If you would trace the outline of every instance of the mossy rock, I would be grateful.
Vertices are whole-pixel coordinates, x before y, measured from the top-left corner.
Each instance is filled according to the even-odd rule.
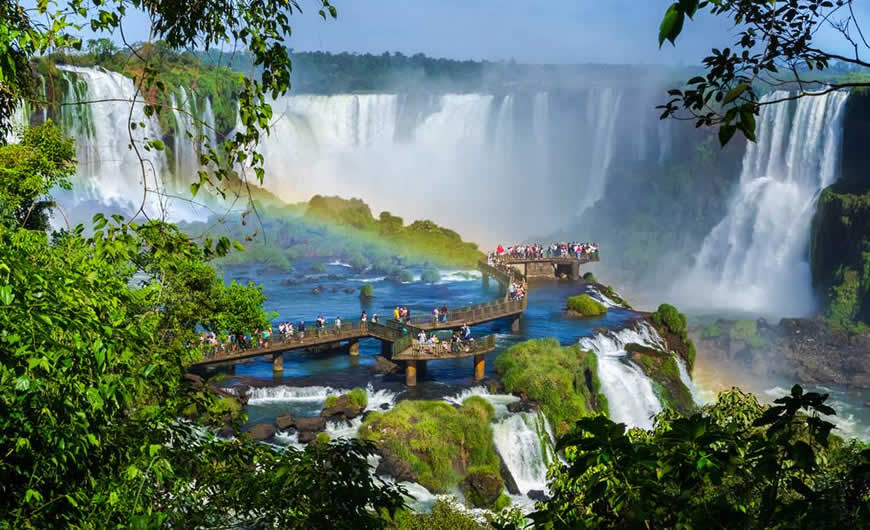
[[[430,269],[423,270],[421,277],[421,281],[428,283],[435,283],[441,280],[440,272],[436,269]]]
[[[596,284],[599,282],[592,272],[586,272],[583,276],[583,280],[587,283],[591,283]]]
[[[326,271],[326,267],[324,263],[319,262],[317,263],[316,263],[311,266],[311,270],[316,273],[322,273]]]
[[[675,352],[686,362],[688,371],[692,373],[696,356],[696,350],[693,342],[688,336],[687,318],[673,306],[668,304],[661,304],[656,311],[648,317],[667,344],[669,349]]]
[[[365,284],[360,287],[360,298],[372,298],[374,295],[373,286],[370,284]]]
[[[607,400],[601,390],[597,367],[597,358],[594,353],[582,350],[578,345],[562,347],[556,339],[534,339],[513,346],[496,359],[496,370],[501,377],[505,391],[516,394],[524,394],[537,403],[558,435],[565,434],[579,418],[608,412]]]
[[[369,414],[358,431],[361,439],[373,442],[384,459],[390,462],[389,467],[379,467],[379,471],[395,475],[416,476],[416,481],[434,493],[446,493],[458,486],[473,468],[485,468],[497,471],[499,463],[492,437],[491,421],[494,414],[491,404],[479,397],[470,397],[458,408],[443,401],[409,400],[402,401],[392,409],[383,413],[375,412]]]
[[[502,495],[503,495],[504,483],[498,472],[486,467],[476,467],[468,470],[467,475],[460,484],[460,488],[468,502],[473,506],[477,508],[494,508]]]
[[[594,299],[590,296],[585,294],[569,297],[566,302],[567,310],[584,318],[595,318],[600,317],[606,314],[607,310],[605,306]]]
[[[414,281],[414,276],[410,271],[406,270],[400,270],[396,279],[398,281],[404,283],[408,283]]]
[[[321,413],[321,417],[334,417],[347,420],[350,420],[360,415],[367,405],[367,394],[365,390],[357,387],[353,389],[349,392],[340,396],[328,396],[325,403],[325,407]]]
[[[625,346],[630,358],[647,376],[654,384],[655,390],[665,407],[673,409],[681,414],[688,415],[695,411],[696,407],[690,391],[681,380],[677,363],[673,354],[657,350],[636,344],[630,344]]]

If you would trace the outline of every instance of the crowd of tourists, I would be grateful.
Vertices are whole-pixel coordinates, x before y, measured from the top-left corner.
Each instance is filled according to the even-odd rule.
[[[537,259],[573,257],[579,259],[585,256],[594,255],[598,254],[599,248],[598,243],[564,242],[560,242],[544,246],[540,244],[524,245],[519,245],[504,247],[500,244],[489,256],[490,264],[504,258],[527,259]]]
[[[420,330],[418,335],[414,344],[414,349],[420,352],[435,355],[439,353],[447,353],[470,352],[473,345],[473,339],[470,326],[465,324],[458,330],[453,331],[449,340],[441,340],[434,331],[427,334],[425,330]]]

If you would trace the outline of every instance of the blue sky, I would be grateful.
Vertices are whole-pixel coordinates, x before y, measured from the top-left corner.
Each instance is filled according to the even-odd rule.
[[[515,60],[533,63],[644,63],[697,64],[713,46],[721,47],[732,43],[736,32],[723,20],[702,14],[686,26],[675,48],[667,44],[659,50],[657,43],[658,24],[666,8],[674,0],[551,0],[547,2],[523,0],[332,0],[339,12],[338,20],[322,20],[317,14],[319,2],[315,0],[299,0],[306,13],[292,17],[295,32],[287,44],[296,50],[309,50],[367,52],[400,51],[407,54],[422,52],[431,56],[461,59]],[[132,15],[125,25],[129,38],[142,40],[147,36],[147,25],[140,15]],[[859,20],[866,20],[865,27],[870,29],[870,6],[855,7]],[[826,30],[819,35],[820,41],[832,43],[842,40]]]

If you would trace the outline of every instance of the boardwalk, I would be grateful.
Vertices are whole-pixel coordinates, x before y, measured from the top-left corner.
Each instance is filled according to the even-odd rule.
[[[425,373],[426,363],[431,360],[454,359],[474,356],[474,380],[483,379],[485,354],[495,349],[494,335],[490,335],[456,346],[440,344],[433,348],[419,345],[414,338],[421,331],[453,330],[465,325],[471,326],[502,319],[511,319],[512,330],[518,331],[519,318],[527,307],[528,297],[518,300],[508,300],[507,289],[511,282],[525,283],[528,261],[503,260],[498,264],[490,264],[484,261],[478,262],[478,269],[483,273],[484,283],[492,276],[502,285],[504,295],[493,301],[449,310],[445,320],[435,320],[433,316],[419,316],[405,322],[392,320],[382,324],[368,322],[364,329],[360,322],[344,323],[339,330],[334,325],[322,328],[319,334],[314,326],[307,327],[304,338],[300,339],[298,333],[292,339],[274,341],[267,346],[214,354],[192,363],[193,367],[225,363],[231,363],[250,358],[268,355],[272,356],[274,372],[283,372],[283,360],[285,352],[327,350],[346,346],[352,356],[359,354],[359,340],[369,338],[381,340],[381,355],[405,366],[407,385],[415,386],[418,372]],[[580,260],[568,258],[558,258],[568,260],[567,265],[578,268]],[[516,263],[526,263],[526,270],[521,272],[515,267]],[[542,261],[565,265],[561,261],[555,262],[550,258]],[[596,257],[582,262],[598,261]]]
[[[566,256],[562,257],[542,257],[504,256],[498,258],[499,262],[519,271],[521,266],[523,276],[527,278],[567,277],[577,281],[580,277],[580,265],[599,261],[599,252],[591,254],[584,254],[579,257]]]

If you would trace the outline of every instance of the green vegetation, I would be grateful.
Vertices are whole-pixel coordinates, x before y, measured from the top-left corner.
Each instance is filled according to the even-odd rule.
[[[410,270],[403,270],[401,271],[400,271],[398,276],[398,280],[404,283],[408,283],[413,281],[414,277]]]
[[[432,507],[430,513],[414,513],[408,510],[401,510],[393,518],[385,517],[386,521],[399,530],[484,530],[489,528],[477,522],[473,516],[456,506],[447,499],[439,498]]]
[[[341,398],[346,398],[349,404],[356,408],[363,409],[368,405],[367,397],[367,393],[365,389],[359,387],[355,387],[349,392],[340,396],[331,395],[327,397],[325,404],[325,408],[330,408],[335,406]]]
[[[422,272],[421,279],[423,282],[430,283],[435,283],[441,280],[439,270],[429,268],[431,269],[426,269]]]
[[[501,377],[506,391],[513,393],[524,393],[539,404],[556,433],[565,433],[579,418],[600,413],[608,413],[607,400],[601,391],[597,373],[597,358],[594,353],[581,350],[579,346],[562,347],[556,339],[534,339],[513,346],[496,359],[496,370]]]
[[[0,508],[2,528],[111,527],[242,527],[381,526],[371,510],[392,512],[404,504],[397,488],[375,481],[365,462],[374,449],[363,441],[341,441],[300,451],[289,448],[279,451],[241,436],[229,441],[203,437],[200,427],[203,421],[227,421],[236,429],[247,419],[235,400],[222,399],[191,384],[183,377],[190,362],[202,356],[189,342],[201,328],[227,333],[262,325],[267,319],[259,287],[223,284],[207,261],[230,251],[232,242],[221,237],[199,246],[173,225],[155,220],[140,222],[97,214],[89,238],[81,227],[51,234],[29,229],[14,215],[0,217],[0,375],[0,454]],[[70,149],[52,150],[70,144],[47,125],[29,134],[41,140],[27,146],[34,152],[5,159],[9,164],[0,175],[1,211],[10,212],[10,196],[21,204],[52,200],[44,185],[22,187],[17,177],[33,168],[64,168],[72,163]],[[195,418],[194,423],[178,421],[182,417]]]
[[[598,283],[597,279],[592,272],[588,272],[583,275],[583,280],[588,283]]]
[[[70,178],[75,171],[73,160],[75,153],[72,140],[63,136],[50,120],[42,126],[21,130],[18,144],[0,145],[0,179],[4,183],[0,188],[0,222],[8,225],[34,230],[46,230],[49,226],[49,210],[54,204],[49,194],[54,187],[67,190],[71,189]]]
[[[483,255],[474,244],[463,242],[458,234],[427,221],[418,221],[404,227],[401,219],[384,212],[378,221],[372,217],[367,205],[358,199],[345,200],[340,198],[315,196],[307,205],[287,205],[265,196],[263,201],[256,201],[258,220],[266,237],[251,238],[250,230],[244,225],[252,220],[245,215],[232,216],[215,226],[213,221],[181,225],[186,232],[196,235],[205,231],[237,240],[251,240],[245,252],[231,254],[218,262],[223,265],[233,265],[243,263],[262,263],[285,270],[292,270],[292,263],[301,258],[337,258],[347,262],[359,271],[371,265],[375,272],[399,281],[414,281],[405,267],[427,264],[473,268]]]
[[[690,391],[681,380],[676,359],[671,353],[659,351],[634,344],[628,344],[625,349],[631,354],[631,360],[636,363],[653,383],[657,394],[664,405],[682,414],[690,414],[695,411],[696,407]]]
[[[729,338],[733,341],[743,341],[752,348],[757,349],[766,347],[768,343],[765,339],[758,335],[757,324],[755,320],[736,320],[729,331]]]
[[[370,284],[365,284],[360,287],[360,298],[372,298],[374,295],[373,286]]]
[[[615,302],[621,305],[625,308],[632,309],[632,306],[624,299],[619,295],[616,292],[611,286],[607,285],[603,285],[599,284],[599,288],[601,289],[602,293]]]
[[[316,262],[318,263],[314,263],[311,267],[311,271],[317,273],[324,273],[326,270],[326,266],[325,264],[321,262]]]
[[[720,337],[723,334],[719,321],[715,321],[709,325],[702,328],[701,334],[703,338],[708,339],[712,339]]]
[[[607,310],[606,306],[600,303],[588,295],[584,295],[571,296],[566,300],[567,309],[585,318],[594,318],[602,316],[606,314]]]
[[[689,416],[667,410],[656,417],[656,429],[650,432],[630,431],[602,416],[581,419],[571,432],[558,441],[557,448],[564,451],[565,463],[557,461],[550,470],[548,488],[554,497],[542,503],[531,517],[539,527],[574,528],[720,528],[724,522],[730,528],[849,528],[865,526],[870,514],[870,499],[866,487],[870,471],[870,449],[856,441],[845,443],[829,434],[835,426],[821,417],[835,413],[825,402],[828,396],[804,392],[796,385],[789,396],[776,400],[774,407],[761,406],[755,398],[736,389],[720,394],[718,401]]]
[[[406,463],[416,476],[416,481],[434,493],[444,493],[459,485],[472,469],[486,469],[498,476],[499,462],[492,439],[492,430],[490,424],[494,412],[491,405],[482,398],[475,396],[465,400],[459,409],[441,401],[402,401],[390,411],[371,413],[360,428],[359,434],[362,439],[374,442],[383,456]]]
[[[650,320],[656,325],[658,331],[666,341],[669,347],[683,358],[687,365],[687,368],[690,374],[693,369],[696,356],[696,352],[694,344],[688,336],[688,331],[687,320],[684,314],[680,313],[674,306],[667,304],[661,304],[656,311],[650,316]]]
[[[326,432],[319,432],[316,436],[313,443],[323,445],[328,445],[331,440],[330,435]]]

